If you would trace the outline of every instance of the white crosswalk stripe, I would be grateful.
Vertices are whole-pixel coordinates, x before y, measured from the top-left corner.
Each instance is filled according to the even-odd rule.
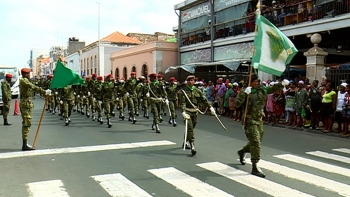
[[[219,162],[212,162],[208,163],[197,164],[198,166],[223,176],[227,178],[242,184],[249,187],[253,188],[269,195],[283,197],[287,196],[291,197],[296,196],[303,197],[303,196],[307,197],[313,196],[296,190],[274,182],[254,176],[248,173],[231,167],[226,165]]]
[[[152,196],[125,177],[121,174],[117,173],[115,174],[97,175],[92,177],[95,181],[99,183],[101,187],[107,191],[112,197],[126,197],[130,196],[135,197],[152,197]]]
[[[155,169],[147,170],[151,173],[163,180],[167,182],[186,193],[194,197],[198,197],[209,196],[231,197],[233,196],[221,190],[201,181],[182,172],[172,167],[167,168]]]
[[[350,158],[334,154],[324,152],[320,151],[315,151],[311,152],[306,152],[306,153],[311,155],[320,157],[333,160],[338,161],[345,163],[346,163],[350,164]]]
[[[277,158],[278,158],[292,162],[304,165],[311,167],[316,168],[320,170],[332,173],[339,174],[345,176],[350,177],[350,171],[349,169],[333,165],[317,161],[314,160],[288,154],[282,154],[284,155],[279,155],[273,156]]]
[[[259,162],[259,167],[263,168],[282,175],[287,177],[305,182],[316,186],[324,188],[328,190],[333,191],[337,193],[342,196],[349,196],[350,186],[345,184],[341,183],[322,177],[305,172],[287,167],[267,161],[261,160]],[[251,161],[247,161],[248,164]]]
[[[220,175],[221,182],[228,178],[232,185],[233,181],[243,186],[271,196],[290,197],[304,197],[319,196],[319,192],[325,190],[325,196],[330,195],[350,196],[350,184],[339,177],[334,178],[329,175],[325,178],[324,176],[329,173],[337,174],[346,177],[350,177],[350,169],[291,154],[283,154],[279,155],[274,155],[274,157],[282,160],[313,168],[319,170],[319,174],[313,170],[313,173],[308,172],[309,168],[297,169],[292,168],[290,163],[286,165],[279,164],[279,161],[275,162],[264,160],[260,160],[258,164],[262,169],[267,170],[288,181],[273,177],[273,181],[266,178],[261,178],[252,175],[248,172],[240,170],[217,161],[196,164],[202,172],[209,171]],[[150,177],[156,177],[160,180],[174,186],[174,190],[180,190],[189,196],[198,197],[209,196],[232,197],[235,195],[207,183],[205,181],[173,167],[166,167],[146,170]],[[142,189],[143,185],[138,185],[121,173],[111,173],[91,176],[101,187],[101,192],[112,197],[151,197],[155,195],[155,191],[147,191]],[[51,180],[47,181],[35,182],[26,184],[29,197],[70,197],[61,180]],[[347,163],[350,157],[318,151],[306,152],[306,155],[329,159],[329,161],[337,161]],[[343,153],[350,153],[350,149],[343,148],[339,149],[332,150]],[[295,187],[300,182],[310,184],[306,187]],[[310,186],[316,188],[321,190],[309,190]],[[172,191],[167,191],[170,197]],[[248,158],[246,163],[251,164]],[[249,191],[245,195],[250,196]],[[258,195],[255,192],[254,196]]]
[[[62,181],[58,180],[49,180],[51,181],[46,181],[30,183],[27,184],[28,189],[29,197],[69,197],[69,196],[65,189],[63,184]]]

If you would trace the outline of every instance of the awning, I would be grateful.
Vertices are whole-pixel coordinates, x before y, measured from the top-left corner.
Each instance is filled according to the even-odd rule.
[[[334,0],[316,0],[316,6],[320,6],[320,5],[332,2],[334,2]]]
[[[194,63],[182,65],[174,66],[170,67],[165,70],[165,74],[169,73],[171,69],[176,69],[181,68],[190,73],[194,74],[195,72],[195,68],[198,67],[209,66],[222,65],[228,68],[232,71],[236,71],[242,62],[249,61],[251,60],[226,60],[224,61],[213,62],[201,63]]]

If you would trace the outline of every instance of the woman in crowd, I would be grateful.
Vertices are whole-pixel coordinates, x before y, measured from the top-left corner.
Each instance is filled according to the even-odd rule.
[[[285,110],[286,114],[286,118],[285,123],[288,125],[296,126],[296,121],[295,104],[295,99],[296,87],[294,81],[291,80],[289,86],[289,88],[285,91],[286,101]]]
[[[333,114],[336,108],[337,97],[336,93],[333,89],[333,84],[331,83],[327,83],[325,90],[325,92],[322,97],[323,97],[321,105],[320,112],[322,119],[324,123],[324,128],[322,132],[326,133],[331,132],[332,132]]]
[[[338,125],[337,133],[341,133],[342,132],[342,128],[343,120],[344,119],[342,114],[344,102],[345,100],[346,88],[348,84],[346,83],[341,83],[341,85],[339,87],[339,91],[337,93],[337,99],[336,110],[334,119],[335,119]]]

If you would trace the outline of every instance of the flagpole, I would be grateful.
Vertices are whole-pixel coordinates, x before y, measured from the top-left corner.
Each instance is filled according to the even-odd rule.
[[[248,109],[248,105],[250,96],[250,94],[248,94],[245,108],[243,120],[243,129],[245,128],[246,122],[246,118]],[[251,86],[252,70],[253,72],[252,68],[253,66],[251,61],[249,72],[249,76],[248,85],[247,87],[250,87]],[[256,13],[255,11],[256,15],[260,15],[261,0],[259,0],[256,6],[257,8]],[[258,27],[255,23],[255,34],[256,34],[258,30]],[[253,48],[253,57],[255,53],[255,45]]]
[[[36,132],[36,133],[33,144],[32,145],[33,148],[35,148],[35,145],[37,140],[41,125],[42,121],[45,111],[46,106],[48,102],[49,96],[47,95],[46,94],[45,101],[42,111],[38,125]]]

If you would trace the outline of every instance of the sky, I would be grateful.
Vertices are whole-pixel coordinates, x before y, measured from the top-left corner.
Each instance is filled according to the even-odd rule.
[[[0,64],[13,65],[19,68],[27,67],[27,63],[30,58],[30,50],[34,48],[44,48],[48,49],[53,46],[67,46],[68,37],[77,37],[81,41],[85,41],[87,45],[98,40],[98,19],[100,18],[100,39],[116,31],[126,34],[130,32],[137,33],[147,33],[152,34],[156,32],[173,33],[172,28],[178,24],[177,17],[173,6],[185,0],[1,0],[0,9]],[[100,17],[98,13],[99,7],[100,3]]]

